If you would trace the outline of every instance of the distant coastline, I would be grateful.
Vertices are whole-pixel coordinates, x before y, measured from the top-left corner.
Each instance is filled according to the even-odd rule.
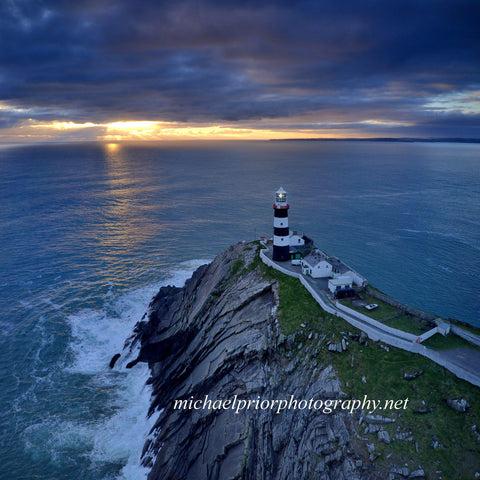
[[[400,138],[382,137],[376,137],[374,138],[300,138],[278,139],[272,139],[269,141],[324,141],[328,142],[335,141],[369,142],[401,142],[408,143],[417,142],[440,143],[480,143],[480,138],[416,138],[404,137]]]
[[[0,141],[0,148],[49,146],[58,145],[62,146],[69,145],[104,145],[110,143],[128,145],[164,145],[169,143],[173,144],[206,143],[214,143],[243,142],[247,143],[258,142],[340,142],[355,142],[418,143],[455,143],[476,144],[480,144],[480,138],[416,138],[404,137],[400,138],[388,137],[376,137],[372,138],[290,138],[252,139],[238,139],[230,138],[222,139],[194,138],[178,140],[173,139],[163,140],[117,140],[111,141],[86,139],[84,140],[61,141],[57,140],[52,141],[15,143]]]

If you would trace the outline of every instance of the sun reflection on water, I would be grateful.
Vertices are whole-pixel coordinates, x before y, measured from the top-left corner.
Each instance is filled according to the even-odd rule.
[[[161,205],[151,206],[152,190],[161,189],[161,186],[153,185],[149,175],[133,157],[129,156],[125,146],[117,143],[105,143],[103,148],[107,177],[108,195],[102,218],[102,226],[98,240],[101,246],[103,259],[107,261],[120,252],[127,256],[135,255],[135,252],[141,251],[143,246],[149,243],[153,237],[160,235],[163,229],[159,222],[155,222],[155,217],[152,213],[152,207],[157,212]]]

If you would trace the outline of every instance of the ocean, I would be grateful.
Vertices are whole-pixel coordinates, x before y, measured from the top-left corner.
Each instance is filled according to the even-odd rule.
[[[0,339],[0,479],[136,480],[146,478],[146,471],[139,466],[139,456],[155,417],[146,418],[150,395],[147,366],[138,365],[128,372],[124,367],[130,358],[121,358],[114,370],[108,368],[109,359],[119,351],[161,284],[182,285],[196,268],[233,243],[273,235],[273,194],[281,185],[289,192],[289,228],[308,234],[326,252],[335,255],[365,276],[372,285],[404,302],[446,318],[455,318],[480,327],[480,144],[441,143],[321,142],[298,141],[260,142],[210,142],[12,146],[0,146],[0,325],[2,332]]]

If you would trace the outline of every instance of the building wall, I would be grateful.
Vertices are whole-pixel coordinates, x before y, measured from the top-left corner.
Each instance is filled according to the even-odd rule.
[[[350,270],[348,272],[340,274],[338,273],[333,274],[333,278],[348,277],[350,278],[355,285],[360,286],[365,286],[367,283],[366,279],[357,273],[357,272]]]
[[[332,294],[336,293],[337,290],[343,288],[352,288],[352,281],[350,277],[346,278],[345,277],[345,282],[340,285],[336,284],[330,280],[329,280],[328,284],[328,288]]]
[[[332,274],[332,267],[328,262],[324,261],[320,261],[312,270],[312,275],[310,275],[314,278],[323,278],[330,277]]]
[[[380,340],[390,345],[412,352],[420,354],[443,366],[460,378],[480,387],[480,381],[478,375],[466,370],[444,358],[441,354],[415,342],[416,337],[410,334],[382,325],[383,333],[375,328],[376,321],[344,306],[336,302],[336,307],[345,312],[338,312],[328,305],[308,282],[304,276],[298,273],[292,272],[282,267],[268,258],[263,250],[260,250],[260,257],[264,263],[288,275],[299,279],[304,286],[325,311],[334,315],[338,315],[343,318],[353,326],[365,332],[371,340],[376,341]],[[355,318],[355,315],[361,315],[370,325],[362,323]],[[385,330],[392,331],[393,334],[388,334]]]
[[[290,246],[303,246],[305,245],[305,241],[304,240],[301,236],[292,234],[291,236],[290,234],[289,240]]]
[[[465,330],[455,325],[451,325],[451,332],[478,346],[480,346],[480,336],[473,333]]]

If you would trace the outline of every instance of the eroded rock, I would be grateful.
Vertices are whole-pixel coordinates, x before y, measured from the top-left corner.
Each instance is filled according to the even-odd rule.
[[[148,480],[224,480],[231,478],[277,480],[288,478],[302,480],[311,478],[359,480],[365,478],[362,467],[350,447],[351,417],[345,412],[327,414],[313,409],[287,408],[278,413],[270,409],[253,408],[240,410],[204,408],[174,409],[174,401],[191,399],[230,400],[234,398],[254,401],[281,399],[337,399],[345,397],[332,366],[314,360],[324,336],[314,338],[319,342],[310,347],[308,343],[298,350],[300,342],[293,336],[282,336],[275,315],[279,304],[275,281],[264,278],[254,271],[247,271],[238,276],[232,277],[232,264],[243,256],[248,245],[239,244],[222,253],[208,266],[200,268],[183,288],[169,287],[161,289],[150,305],[147,319],[137,324],[134,342],[140,342],[140,352],[135,362],[149,362],[153,392],[151,413],[161,411],[153,429],[152,437],[145,445],[141,463],[151,469]],[[337,344],[340,352],[349,346],[344,339]]]

